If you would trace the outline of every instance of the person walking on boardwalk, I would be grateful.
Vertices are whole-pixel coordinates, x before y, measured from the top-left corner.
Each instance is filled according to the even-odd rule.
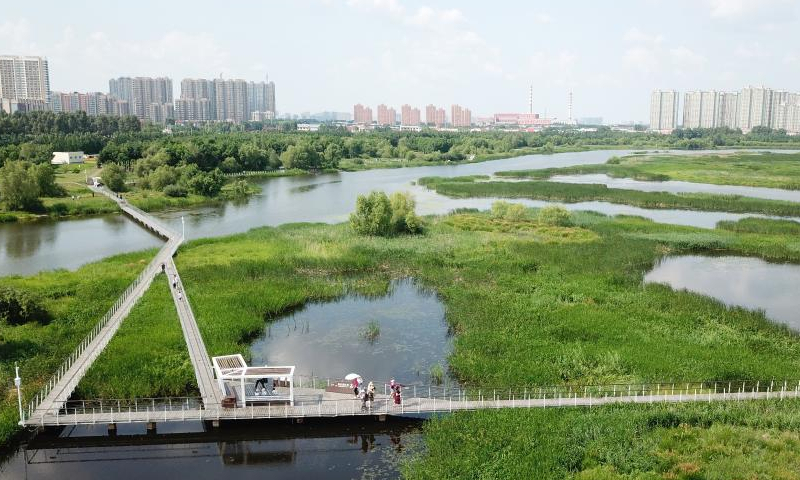
[[[400,405],[401,403],[401,388],[400,384],[395,384],[394,393],[394,404],[396,405]]]
[[[358,381],[358,377],[354,377],[352,381],[352,385],[355,397],[358,398],[359,389],[358,386],[359,385]]]
[[[366,411],[367,409],[367,402],[369,397],[367,391],[368,390],[362,390],[361,395],[361,403],[362,403],[361,407],[362,411]]]
[[[367,388],[367,393],[369,398],[370,406],[371,407],[374,401],[374,395],[375,389],[374,382],[370,381]]]

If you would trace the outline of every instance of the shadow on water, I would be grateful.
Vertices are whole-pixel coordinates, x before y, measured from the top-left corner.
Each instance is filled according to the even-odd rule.
[[[421,383],[428,384],[430,368],[436,364],[446,368],[446,358],[452,347],[452,339],[445,317],[445,308],[435,293],[420,286],[411,279],[393,280],[387,295],[375,297],[351,294],[330,302],[308,304],[275,318],[265,331],[251,346],[253,364],[296,365],[298,374],[338,380],[350,372],[360,373],[366,382],[374,381],[379,385],[393,377],[405,384]]]
[[[62,429],[48,429],[22,446],[0,466],[0,477],[5,479],[40,478],[102,478],[127,479],[192,478],[196,479],[236,477],[241,478],[396,478],[399,474],[399,462],[422,449],[421,419],[389,417],[385,423],[371,419],[341,419],[307,420],[302,424],[292,424],[286,421],[233,422],[214,429],[197,422],[158,425],[159,433],[146,433],[143,426],[128,426],[127,434],[121,427],[118,434],[109,437],[105,432],[105,427],[66,427]]]

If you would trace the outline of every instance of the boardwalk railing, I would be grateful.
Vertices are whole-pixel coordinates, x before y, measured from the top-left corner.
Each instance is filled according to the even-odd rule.
[[[198,420],[232,420],[380,415],[406,415],[489,409],[512,408],[591,407],[619,403],[678,403],[800,398],[800,381],[778,381],[713,382],[689,382],[579,386],[551,386],[502,389],[467,389],[432,386],[410,386],[404,389],[402,402],[396,405],[389,395],[377,394],[374,402],[364,405],[359,398],[344,396],[338,399],[324,399],[321,390],[309,390],[297,396],[295,406],[281,403],[222,409],[220,405],[204,405],[201,399],[193,397],[121,400],[87,400],[69,401],[62,408],[49,410],[46,414],[30,420],[29,425],[60,425],[114,423],[162,422]]]
[[[279,169],[268,169],[270,170],[252,171],[247,171],[227,173],[223,174],[226,177],[233,178],[240,177],[253,176],[264,175],[276,172]]]
[[[58,383],[65,374],[72,366],[75,361],[83,354],[86,349],[103,329],[109,321],[146,277],[152,275],[150,268],[146,268],[139,275],[125,290],[100,320],[59,367],[48,381],[29,403],[27,409],[27,417],[30,418],[32,414],[44,399]]]

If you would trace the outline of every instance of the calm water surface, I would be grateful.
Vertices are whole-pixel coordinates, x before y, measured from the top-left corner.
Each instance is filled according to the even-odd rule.
[[[664,283],[675,289],[684,289],[713,297],[728,305],[744,307],[755,310],[763,310],[768,318],[787,325],[793,329],[800,331],[800,266],[791,264],[778,264],[768,263],[760,259],[728,256],[714,257],[690,255],[684,256],[666,257],[650,272],[644,277],[646,282]]]
[[[63,431],[49,430],[21,448],[0,466],[0,478],[5,480],[40,479],[190,479],[287,479],[320,478],[330,479],[395,478],[399,477],[399,461],[422,447],[419,420],[391,419],[385,423],[374,421],[337,421],[297,425],[274,422],[261,422],[248,425],[225,425],[221,428],[205,431],[201,424],[172,424],[184,432],[149,438],[143,431],[121,431],[114,439],[98,433],[105,429],[67,428]]]
[[[322,378],[340,379],[351,372],[360,373],[366,382],[375,381],[378,388],[393,377],[403,384],[419,383],[428,384],[430,367],[436,363],[446,369],[446,358],[452,348],[452,338],[448,333],[444,306],[436,295],[416,285],[412,279],[393,281],[388,295],[377,297],[367,297],[359,295],[349,295],[331,302],[307,304],[299,310],[277,319],[269,325],[265,334],[251,345],[253,364],[296,365],[298,374],[318,376]],[[381,334],[373,341],[366,339],[363,334],[369,322],[377,322]]]

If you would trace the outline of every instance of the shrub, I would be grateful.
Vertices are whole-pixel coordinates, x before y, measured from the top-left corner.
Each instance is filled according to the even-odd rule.
[[[389,236],[392,216],[391,202],[384,192],[374,191],[367,195],[358,195],[356,206],[356,211],[350,215],[350,223],[353,229],[360,235],[370,235],[385,236]]]
[[[421,220],[415,214],[415,203],[413,199],[408,193],[398,192],[392,194],[391,199],[383,192],[374,191],[367,195],[359,195],[356,206],[356,211],[350,215],[350,223],[352,227],[358,234],[365,235],[387,236],[405,233],[416,233],[421,231],[422,225]]]
[[[524,219],[526,215],[526,209],[523,205],[511,203],[503,201],[497,201],[492,204],[491,215],[495,218],[515,221]]]
[[[570,212],[561,206],[554,205],[542,208],[539,213],[538,219],[541,224],[553,226],[571,226],[572,224]]]
[[[405,233],[418,233],[421,229],[421,221],[415,213],[415,201],[409,193],[405,192],[394,192],[390,198],[390,202],[392,211],[391,226],[394,234]]]
[[[162,191],[166,196],[173,197],[187,197],[187,191],[179,185],[174,184],[172,185],[168,185],[164,187]]]
[[[43,324],[48,323],[50,319],[50,315],[40,303],[39,299],[30,293],[11,287],[0,287],[0,320],[11,325],[19,325],[34,321]]]

